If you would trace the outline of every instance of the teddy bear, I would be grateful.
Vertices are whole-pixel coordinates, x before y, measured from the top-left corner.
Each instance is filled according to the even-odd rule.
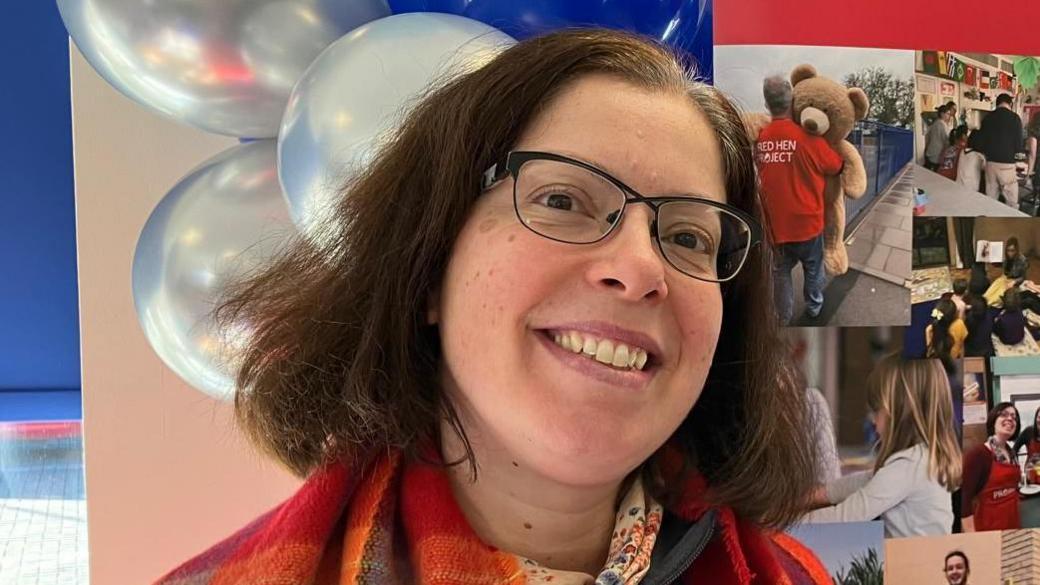
[[[830,275],[842,275],[848,270],[848,257],[844,242],[845,214],[844,196],[854,200],[863,195],[867,184],[866,172],[860,153],[846,139],[857,121],[865,119],[869,108],[869,100],[861,88],[848,88],[828,78],[820,76],[812,65],[804,64],[795,67],[791,74],[793,120],[809,133],[823,137],[845,161],[841,175],[827,178],[825,191],[824,252],[824,266]],[[745,117],[745,127],[753,140],[757,140],[758,134],[770,121],[769,115],[753,114]]]

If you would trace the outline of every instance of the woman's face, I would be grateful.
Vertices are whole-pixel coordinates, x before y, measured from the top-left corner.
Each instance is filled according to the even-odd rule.
[[[616,481],[638,466],[672,434],[698,398],[714,354],[722,317],[720,285],[696,280],[671,268],[657,251],[649,232],[653,212],[645,205],[631,205],[610,238],[595,244],[579,245],[556,242],[537,235],[520,224],[513,209],[512,179],[506,179],[479,198],[458,238],[434,310],[443,345],[443,383],[477,452],[503,459],[567,485],[593,485]],[[559,153],[593,164],[648,196],[698,193],[725,202],[723,167],[715,133],[704,116],[682,97],[647,92],[607,76],[588,76],[568,86],[528,127],[514,149]],[[572,333],[599,343],[605,340],[647,350],[650,356],[645,370],[619,369],[557,345],[555,335]]]
[[[873,414],[873,422],[876,430],[879,435],[884,435],[888,425],[889,418],[886,412],[882,410],[880,410]]]
[[[1014,244],[1008,244],[1006,247],[1006,254],[1008,259],[1012,259],[1016,258],[1018,254],[1017,250],[1017,246]]]
[[[994,433],[997,438],[1006,441],[1014,434],[1017,427],[1018,414],[1016,409],[1012,406],[1004,409],[998,416],[995,422],[994,429]]]

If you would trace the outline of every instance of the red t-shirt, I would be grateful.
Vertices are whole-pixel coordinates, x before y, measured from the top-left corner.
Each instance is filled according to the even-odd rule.
[[[837,175],[843,168],[843,159],[822,137],[811,135],[790,119],[779,119],[773,121],[760,132],[756,146],[756,160],[759,172],[762,200],[774,244],[808,241],[822,233],[824,222],[824,192],[826,176]]]

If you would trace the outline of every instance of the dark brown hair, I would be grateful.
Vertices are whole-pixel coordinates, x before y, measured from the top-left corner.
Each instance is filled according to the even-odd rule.
[[[641,89],[684,97],[707,118],[721,151],[728,202],[761,219],[751,143],[732,103],[713,87],[695,81],[664,47],[625,33],[586,29],[556,32],[514,45],[479,70],[447,80],[417,103],[391,141],[367,168],[346,185],[329,226],[317,237],[299,240],[266,270],[231,288],[217,316],[223,324],[246,323],[255,330],[249,346],[238,358],[236,413],[255,443],[301,475],[336,457],[358,458],[395,446],[416,457],[422,444],[436,438],[440,421],[447,417],[465,445],[472,465],[472,452],[450,402],[443,398],[436,376],[441,357],[437,327],[426,325],[427,299],[440,286],[453,244],[479,192],[481,174],[511,149],[527,125],[569,83],[590,74],[611,75]],[[753,250],[739,277],[723,285],[722,332],[704,390],[673,438],[689,465],[705,475],[714,502],[731,506],[742,516],[761,525],[783,527],[796,519],[815,480],[816,450],[804,388],[797,386],[772,303],[769,251],[760,246]],[[668,497],[679,485],[669,485],[660,495]]]
[[[1002,298],[1004,311],[1021,311],[1021,298],[1020,294],[1016,288],[1012,287],[1007,289]]]
[[[1002,412],[1009,407],[1014,408],[1016,423],[1015,429],[1010,438],[1012,440],[1016,439],[1021,429],[1021,421],[1019,411],[1012,402],[1001,402],[996,405],[989,413],[987,417],[986,426],[987,437],[995,436],[995,425],[997,420]]]
[[[926,356],[930,358],[938,358],[948,365],[952,362],[951,352],[954,344],[953,338],[949,331],[951,326],[957,318],[958,314],[956,305],[947,297],[942,297],[936,304],[931,317],[931,339],[926,350]]]
[[[958,556],[963,560],[965,567],[966,572],[970,571],[970,567],[968,558],[965,553],[959,550],[954,550],[947,554],[944,560],[944,572],[947,567],[949,559],[953,557]]]

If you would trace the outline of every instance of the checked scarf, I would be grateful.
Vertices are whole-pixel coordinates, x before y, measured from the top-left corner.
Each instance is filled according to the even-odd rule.
[[[399,452],[390,452],[374,460],[362,473],[353,473],[347,464],[330,464],[312,475],[295,495],[222,542],[161,578],[155,585],[459,585],[515,585],[539,583],[592,583],[592,577],[579,573],[554,572],[483,543],[472,530],[455,501],[447,474],[442,467],[420,462],[407,462]],[[832,583],[826,569],[810,551],[788,535],[767,533],[737,518],[729,508],[719,508],[715,536],[678,583],[728,585],[819,585]],[[620,516],[629,504],[648,503],[622,531],[640,533],[622,544],[615,538],[611,548],[618,574],[609,576],[610,559],[599,583],[637,583],[646,567],[629,562],[636,557],[646,562],[661,512],[651,498],[643,498],[639,481],[627,494]],[[704,480],[690,479],[681,505],[672,512],[690,521],[709,510],[703,502]],[[616,552],[627,547],[628,554],[619,566]]]

